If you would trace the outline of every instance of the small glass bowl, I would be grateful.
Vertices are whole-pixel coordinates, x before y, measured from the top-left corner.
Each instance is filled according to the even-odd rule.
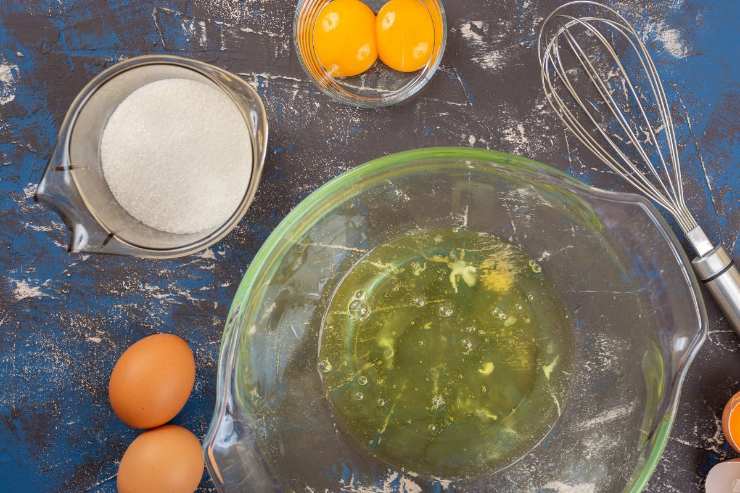
[[[313,31],[315,23],[322,10],[331,0],[298,0],[294,22],[294,42],[302,67],[321,91],[339,102],[360,107],[371,108],[387,106],[399,103],[415,95],[427,84],[439,67],[445,49],[447,34],[447,25],[444,7],[441,0],[417,0],[423,3],[429,12],[433,23],[435,34],[433,52],[427,65],[418,71],[407,73],[395,71],[385,65],[379,60],[366,72],[357,76],[344,78],[333,77],[320,63],[316,54],[313,41]],[[376,13],[387,0],[363,0]]]
[[[189,255],[203,250],[223,238],[238,224],[252,202],[259,184],[267,147],[268,123],[264,106],[257,92],[239,77],[215,66],[197,60],[167,55],[149,55],[131,58],[110,67],[93,78],[80,92],[70,107],[59,131],[57,144],[36,193],[36,199],[58,211],[71,231],[69,246],[71,252],[115,254],[149,258],[171,258]],[[200,81],[228,95],[245,119],[252,148],[251,162],[245,155],[244,165],[252,167],[251,177],[239,206],[223,224],[205,231],[187,234],[174,234],[151,228],[129,214],[115,199],[104,177],[99,149],[104,128],[109,117],[124,99],[143,85],[169,78],[179,78]]]

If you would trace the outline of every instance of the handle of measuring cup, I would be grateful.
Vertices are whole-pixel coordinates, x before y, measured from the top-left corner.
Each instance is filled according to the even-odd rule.
[[[740,273],[727,252],[723,247],[719,246],[713,249],[703,256],[695,258],[692,262],[694,268],[700,279],[711,293],[728,319],[735,331],[740,335]]]

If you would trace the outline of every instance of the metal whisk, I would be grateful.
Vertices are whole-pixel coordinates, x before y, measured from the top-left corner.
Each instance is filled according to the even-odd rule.
[[[673,216],[698,255],[692,262],[696,273],[714,296],[735,329],[740,335],[740,273],[723,247],[713,245],[696,221],[685,202],[675,130],[664,88],[654,63],[643,41],[628,21],[612,8],[591,0],[577,0],[561,5],[545,19],[537,42],[542,84],[548,101],[565,125],[599,160],[641,192],[660,205]]]

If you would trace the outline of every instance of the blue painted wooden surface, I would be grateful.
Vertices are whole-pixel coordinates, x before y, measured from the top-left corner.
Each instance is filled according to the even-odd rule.
[[[287,0],[103,1],[61,0],[0,1],[0,411],[0,491],[114,491],[117,461],[136,433],[119,423],[108,406],[106,388],[109,371],[122,350],[140,337],[156,331],[174,332],[189,340],[196,353],[198,374],[195,392],[176,421],[203,436],[214,404],[216,359],[221,328],[237,284],[261,243],[286,213],[306,195],[333,176],[381,154],[426,145],[472,145],[519,153],[557,166],[590,183],[609,188],[621,187],[611,174],[595,171],[591,158],[567,137],[541,97],[534,44],[539,21],[559,2],[480,0],[448,3],[449,43],[442,69],[422,95],[401,107],[368,112],[331,103],[310,85],[297,63],[290,36],[294,2]],[[249,215],[229,237],[201,255],[169,262],[67,254],[65,229],[57,215],[33,203],[33,192],[55,143],[55,135],[73,95],[96,73],[120,59],[141,54],[166,52],[195,57],[229,69],[255,84],[267,104],[272,130],[264,181]],[[664,77],[679,93],[672,100],[680,132],[688,201],[712,239],[721,240],[737,259],[740,221],[739,50],[740,1],[659,0],[650,2],[624,1],[616,4],[644,32]],[[740,351],[737,338],[710,302],[710,336],[690,373],[671,440],[649,491],[699,491],[708,467],[731,454],[717,427],[723,402],[740,387]],[[203,492],[211,487],[204,476]]]

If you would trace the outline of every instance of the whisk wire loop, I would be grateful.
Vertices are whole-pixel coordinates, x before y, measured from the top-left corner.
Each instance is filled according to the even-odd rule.
[[[574,0],[559,7],[545,19],[537,42],[541,73],[541,82],[548,102],[570,132],[603,163],[635,188],[667,210],[675,219],[698,255],[692,262],[695,271],[720,306],[740,336],[740,272],[722,245],[715,247],[698,224],[686,205],[676,134],[665,89],[646,45],[628,21],[613,9],[592,0]],[[569,11],[581,8],[581,15]],[[617,43],[625,49],[618,53]],[[578,78],[585,74],[585,82]],[[615,82],[622,85],[615,88]]]
[[[538,40],[538,52],[542,68],[541,79],[547,100],[571,132],[600,160],[634,187],[667,210],[686,234],[698,226],[685,202],[680,162],[674,125],[664,87],[646,46],[632,26],[614,9],[589,0],[577,0],[565,4],[557,9],[546,19]],[[637,65],[642,69],[643,82],[630,75],[615,47],[614,37],[625,42],[629,53],[635,56]],[[585,98],[576,78],[579,73],[585,74],[596,93],[593,99]],[[579,33],[594,41],[599,50],[598,57],[591,56],[578,40]],[[576,16],[567,13],[567,9],[576,6],[600,9],[601,15],[588,15]],[[615,77],[621,83],[625,100],[621,105],[610,82]],[[545,45],[542,38],[552,24],[556,25]],[[575,62],[574,67],[566,67],[566,51]],[[602,69],[602,65],[609,66],[609,71]],[[658,118],[650,120],[653,112]],[[649,102],[652,112],[646,107]]]

